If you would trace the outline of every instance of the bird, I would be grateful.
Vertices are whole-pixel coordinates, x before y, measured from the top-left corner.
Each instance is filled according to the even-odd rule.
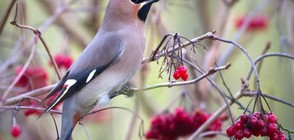
[[[76,124],[97,105],[102,106],[108,104],[112,96],[112,94],[120,90],[134,75],[140,66],[143,58],[145,46],[145,33],[144,24],[151,6],[151,5],[160,0],[109,0],[101,26],[92,40],[74,62],[63,77],[41,102],[42,103],[57,93],[57,96],[39,117],[41,117],[48,112],[59,103],[63,102],[61,122],[61,140],[70,140],[72,136],[72,132]]]

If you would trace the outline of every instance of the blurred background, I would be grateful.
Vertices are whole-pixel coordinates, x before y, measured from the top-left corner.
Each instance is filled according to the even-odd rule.
[[[100,26],[108,0],[0,0],[0,7],[0,80],[0,96],[4,95],[8,88],[27,62],[28,68],[20,79],[7,95],[6,99],[43,87],[56,83],[58,79],[48,55],[40,40],[34,45],[35,36],[32,31],[19,28],[10,24],[15,17],[16,2],[18,4],[17,23],[37,28],[46,42],[63,76],[69,66],[92,39]],[[148,58],[164,36],[164,35],[177,33],[189,39],[195,38],[208,32],[215,31],[217,36],[236,42],[245,48],[254,60],[262,54],[268,43],[270,47],[267,52],[280,52],[294,54],[294,0],[258,0],[252,1],[230,0],[161,0],[152,6],[146,25],[147,47],[145,53]],[[99,139],[112,140],[133,139],[131,140],[146,139],[140,135],[150,129],[150,121],[152,117],[162,114],[174,113],[176,108],[181,107],[191,114],[197,110],[201,110],[210,114],[219,109],[225,102],[218,91],[205,79],[194,84],[170,88],[164,87],[136,93],[133,97],[119,96],[112,100],[109,107],[122,107],[132,111],[132,112],[116,108],[109,109],[84,118],[81,125],[77,125],[73,133],[73,138],[81,140],[88,139],[87,135],[93,140]],[[216,64],[220,66],[228,63],[232,64],[230,68],[222,71],[223,79],[234,96],[241,88],[241,78],[246,78],[251,67],[249,61],[243,53],[231,45],[217,41],[205,40],[197,43],[194,53],[190,46],[183,50],[185,58],[205,71]],[[23,140],[48,140],[57,138],[54,122],[49,114],[39,119],[36,112],[21,109],[17,111],[2,108],[0,114],[0,140],[18,139]],[[294,104],[293,61],[282,57],[271,57],[264,60],[259,73],[262,92],[271,95]],[[129,82],[133,86],[139,88],[165,82],[168,82],[169,74],[165,72],[159,77],[162,58],[156,62],[152,62],[142,65],[136,76]],[[290,130],[294,129],[293,117],[294,111],[293,107],[267,99],[271,109],[278,117],[279,124]],[[228,95],[230,94],[221,81],[219,73],[210,76],[223,91]],[[202,75],[186,64],[189,74],[189,81]],[[231,108],[235,121],[244,111],[234,104]],[[20,125],[21,133],[17,138],[10,133],[15,124]],[[221,132],[225,133],[225,129],[232,123],[228,120],[222,121]],[[246,107],[252,97],[243,97],[238,101]],[[32,106],[36,105],[35,101],[27,100],[19,104],[25,106]],[[249,89],[256,90],[256,85],[253,75],[249,83]],[[228,137],[221,135],[204,139],[229,139]],[[58,129],[60,126],[60,114],[53,115],[57,122]],[[252,137],[249,139],[264,139],[260,137]],[[188,135],[178,139],[189,139]],[[36,97],[42,99],[45,94]],[[265,110],[270,111],[266,106]],[[252,103],[249,108],[253,108]]]

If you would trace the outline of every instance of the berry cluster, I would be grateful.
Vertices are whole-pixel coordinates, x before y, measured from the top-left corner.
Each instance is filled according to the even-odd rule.
[[[176,108],[174,113],[161,114],[153,117],[151,120],[151,129],[147,132],[145,136],[147,139],[168,140],[175,140],[179,137],[186,136],[191,134],[199,128],[210,116],[210,114],[200,110],[195,111],[193,114],[187,112],[182,108]],[[222,126],[222,122],[225,118],[217,118],[206,131],[220,131]],[[212,137],[215,135],[211,135],[208,137]]]
[[[14,125],[11,129],[11,135],[15,138],[19,137],[21,133],[21,127],[18,125]]]
[[[58,54],[54,56],[54,59],[56,63],[58,68],[60,69],[63,68],[67,70],[72,64],[73,63],[73,59],[69,56],[67,56],[62,54]],[[51,63],[50,63],[51,65],[53,64]]]
[[[250,138],[252,135],[257,137],[260,136],[267,136],[272,140],[286,140],[286,136],[283,133],[283,132],[278,129],[277,120],[277,116],[273,113],[262,114],[258,112],[253,113],[255,114],[245,114],[241,115],[239,119],[232,125],[227,128],[226,132],[229,137],[235,136],[233,137],[239,140],[240,140],[244,138]]]
[[[188,78],[188,75],[187,70],[185,66],[179,66],[176,70],[173,75],[174,79],[179,80],[177,79],[182,78],[185,82]]]
[[[18,94],[40,88],[48,85],[48,75],[44,68],[40,67],[30,67],[26,69],[23,74],[19,80],[16,84],[16,87],[23,89]],[[24,111],[24,115],[27,116],[33,115],[34,114],[39,115],[43,112],[38,110],[32,109],[28,109]],[[38,102],[31,100],[27,100],[29,101],[23,101],[21,105],[34,107],[38,104]],[[17,69],[16,67],[15,73],[16,75],[20,73],[23,69],[23,67],[18,67]],[[51,97],[46,103],[47,105],[56,97]]]
[[[253,17],[253,19],[249,21],[248,25],[247,30],[254,31],[262,29],[265,29],[266,28],[268,23],[268,19],[264,16],[263,15],[260,15]],[[236,28],[240,28],[244,23],[246,18],[248,17],[245,16],[240,16],[242,17],[238,17],[235,22],[235,24]]]
[[[41,67],[30,67],[26,69],[23,74],[19,80],[16,84],[16,86],[22,88],[24,93],[25,92],[35,89],[43,87],[48,85],[48,75],[45,69]],[[15,73],[16,75],[20,73],[23,69],[23,67],[18,67],[17,69],[16,67]]]

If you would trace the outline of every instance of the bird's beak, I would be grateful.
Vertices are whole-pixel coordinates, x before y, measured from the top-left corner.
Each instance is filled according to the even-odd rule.
[[[138,15],[139,19],[145,22],[146,19],[150,9],[153,3],[160,1],[158,0],[133,0],[131,1],[137,4],[145,2],[143,3],[145,3],[140,9],[138,12]]]

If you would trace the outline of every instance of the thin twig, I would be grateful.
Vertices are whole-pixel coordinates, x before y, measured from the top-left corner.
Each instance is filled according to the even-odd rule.
[[[45,111],[47,109],[45,108],[30,106],[23,106],[13,105],[11,106],[4,106],[0,107],[0,111],[1,109],[8,110],[13,110],[26,109],[37,110],[41,111]],[[57,114],[61,114],[61,112],[56,110],[50,110],[51,113]]]
[[[237,43],[233,41],[224,39],[219,37],[212,34],[211,37],[211,39],[216,40],[218,40],[222,42],[228,43],[233,45],[242,51],[248,59],[250,61],[251,65],[252,68],[255,75],[257,87],[258,90],[260,90],[260,81],[256,66],[253,60],[248,53],[242,46]]]
[[[4,105],[9,105],[17,103],[18,101],[24,98],[29,97],[33,97],[45,94],[51,91],[53,88],[53,87],[57,86],[54,84],[52,85],[51,85],[37,89],[30,91],[14,97],[9,98],[5,100]]]
[[[253,60],[248,53],[242,46],[235,42],[230,40],[224,39],[215,35],[214,36],[215,31],[213,32],[209,32],[205,34],[190,40],[190,41],[183,43],[183,45],[174,47],[175,48],[168,49],[167,51],[163,51],[158,53],[151,57],[145,58],[143,59],[142,64],[152,61],[158,60],[158,59],[166,54],[177,50],[180,49],[184,48],[192,44],[193,43],[198,42],[205,39],[217,40],[222,42],[231,44],[243,52],[250,62],[254,72],[256,78],[256,82],[258,90],[260,90],[260,82],[256,66]]]
[[[267,50],[269,50],[271,45],[270,42],[268,42],[262,52],[261,55],[263,55],[269,51]],[[257,70],[259,74],[263,63],[261,60],[260,63],[258,65],[255,63],[257,66]],[[255,88],[256,88],[256,87],[255,86]]]
[[[9,16],[15,3],[17,0],[11,0],[9,5],[3,16],[2,20],[1,18],[0,27],[0,36],[2,34],[4,27]]]
[[[168,53],[175,51],[179,49],[184,48],[188,46],[193,44],[194,43],[202,41],[202,40],[210,38],[210,36],[214,33],[216,32],[207,32],[207,33],[198,37],[191,39],[191,40],[184,43],[180,46],[176,46],[175,48],[170,48],[169,50],[161,52],[159,52],[153,56],[153,55],[149,57],[143,59],[142,64],[146,64],[145,63],[158,60],[159,58],[167,54]]]
[[[264,9],[269,2],[269,0],[261,0],[256,6],[249,10],[247,11],[251,11],[248,15],[244,21],[244,22],[240,28],[239,28],[237,33],[234,36],[232,40],[237,42],[243,35],[246,31],[249,25],[249,22],[253,19],[256,14],[262,10],[263,7]],[[234,47],[232,44],[230,47],[229,45],[225,51],[223,51],[223,52],[219,58],[217,63],[221,65],[223,65],[229,57],[233,52],[234,51]]]
[[[9,86],[7,90],[6,90],[1,98],[1,102],[2,101],[4,102],[0,103],[0,107],[2,103],[5,102],[6,102],[5,99],[6,97],[17,83],[23,75],[25,71],[28,67],[32,60],[35,53],[36,45],[37,44],[34,44],[31,51],[30,55],[28,59],[24,65],[22,69],[18,74],[13,81]]]
[[[51,112],[50,115],[51,116],[54,123],[55,128],[57,137],[57,140],[61,139],[59,137],[59,133],[56,120]]]
[[[13,25],[20,28],[29,30],[33,32],[41,41],[43,45],[44,46],[47,53],[50,59],[50,60],[53,64],[53,66],[59,80],[61,80],[61,75],[58,68],[56,63],[52,56],[48,46],[47,45],[47,44],[43,38],[42,39],[42,35],[41,32],[37,29],[33,27],[25,25],[18,24],[16,20],[18,11],[18,5],[17,3],[16,8],[15,17],[13,21],[9,22]]]
[[[227,107],[227,106],[225,103],[224,105],[220,107],[216,112],[215,110],[215,113],[210,116],[207,121],[198,128],[196,132],[195,132],[190,136],[188,140],[193,140],[197,138],[199,138],[199,136],[201,133],[202,132],[209,126],[210,126],[211,123],[225,111],[226,111]],[[238,100],[242,95],[242,91],[240,91],[234,96],[234,100]],[[234,102],[231,99],[228,103],[230,107]]]
[[[131,90],[137,91],[144,90],[149,90],[162,87],[168,87],[179,86],[192,84],[196,83],[210,75],[211,75],[220,70],[227,69],[230,67],[230,64],[228,64],[226,65],[214,68],[212,68],[207,72],[200,76],[195,79],[187,81],[177,82],[169,82],[157,84],[145,87],[142,89],[135,88]]]
[[[271,95],[263,93],[263,96],[266,98],[276,101],[289,106],[294,108],[294,103],[292,103],[288,101],[281,99]],[[242,96],[245,96],[252,97],[258,94],[256,93],[258,92],[244,92]]]
[[[80,127],[81,125],[84,130],[86,134],[87,140],[90,140],[90,137],[88,131],[82,122],[80,121],[79,123]]]
[[[221,80],[223,84],[227,90],[231,98],[233,99],[233,97],[232,93],[230,89],[226,83],[223,76],[221,71],[219,71],[219,73]],[[234,123],[234,119],[233,118],[232,113],[227,102],[227,100],[225,100],[226,105],[227,103],[228,110],[231,120],[232,123]],[[231,101],[236,102],[234,100]]]
[[[269,57],[274,57],[272,56],[279,57],[283,57],[291,59],[294,59],[294,56],[286,53],[282,53],[276,52],[274,53],[269,53],[262,55],[261,55],[257,58],[255,59],[254,63],[256,64],[263,59]],[[247,80],[249,81],[252,73],[253,71],[252,67],[247,76]]]

